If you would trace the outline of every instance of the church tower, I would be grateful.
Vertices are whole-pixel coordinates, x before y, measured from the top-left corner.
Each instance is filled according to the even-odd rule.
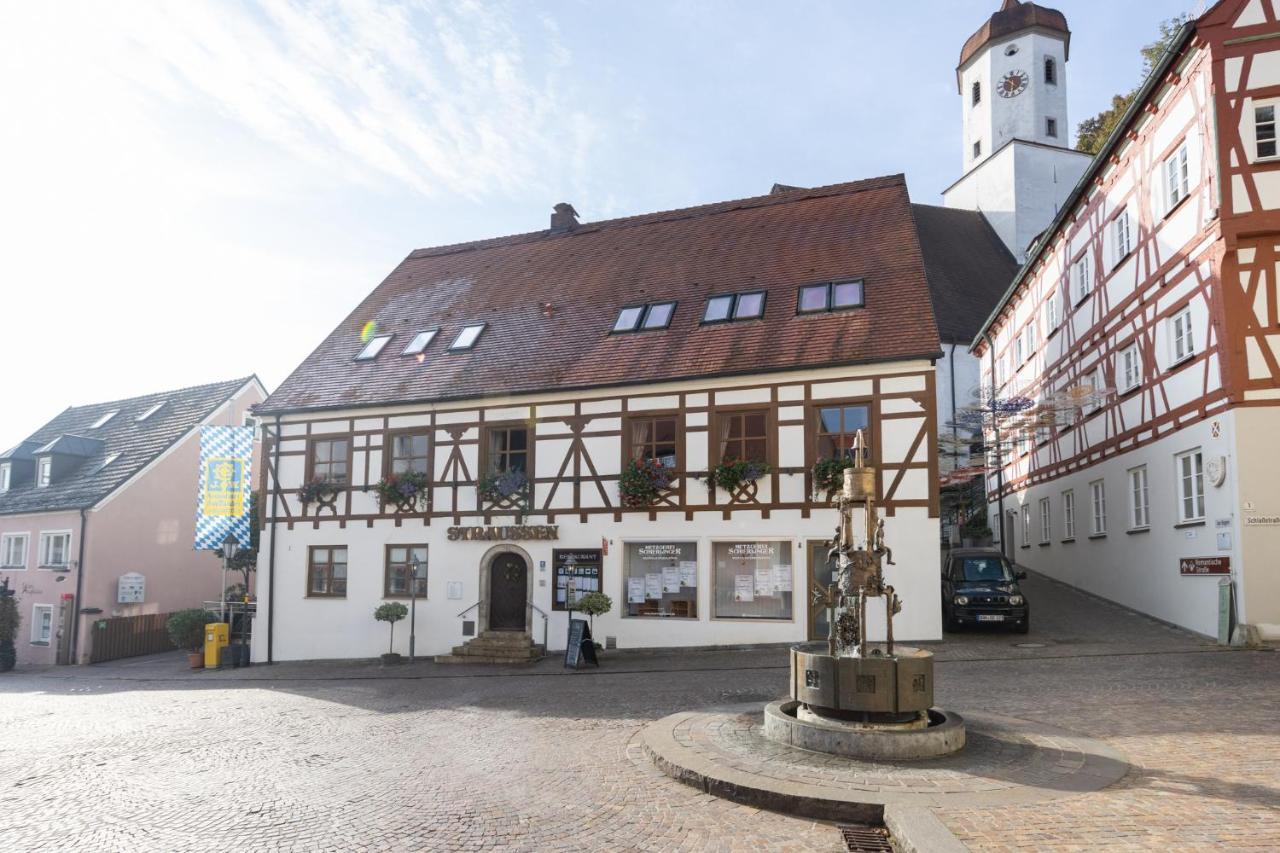
[[[1067,67],[1071,35],[1064,14],[1032,2],[1008,0],[964,43],[955,74],[963,105],[962,162],[963,177],[944,192],[945,206],[981,210],[1016,258],[1023,261],[1029,244],[1050,223],[1090,160],[1089,156],[1070,149],[1070,127],[1067,114]]]

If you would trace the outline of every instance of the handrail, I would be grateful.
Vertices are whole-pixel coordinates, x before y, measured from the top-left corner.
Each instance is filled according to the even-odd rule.
[[[549,627],[549,614],[544,611],[531,601],[527,602],[529,608],[539,613],[543,618],[544,637],[543,638],[543,650],[545,655],[547,647]]]
[[[483,601],[477,601],[477,602],[462,611],[463,612],[458,613],[456,618],[460,618],[472,610],[480,606]]]
[[[531,601],[528,602],[528,606],[539,613],[545,619],[549,618],[549,614],[544,611],[539,607]]]

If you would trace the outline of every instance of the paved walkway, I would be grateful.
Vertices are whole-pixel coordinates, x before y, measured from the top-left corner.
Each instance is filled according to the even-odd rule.
[[[96,850],[840,850],[833,827],[727,803],[670,780],[627,750],[642,725],[675,712],[776,699],[785,689],[785,651],[767,649],[660,655],[609,653],[600,671],[564,672],[554,659],[521,671],[421,664],[383,671],[370,664],[292,664],[199,674],[184,672],[182,656],[170,655],[84,668],[28,671],[0,676],[0,850]],[[1222,651],[1197,638],[1033,578],[1027,586],[1035,612],[1033,634],[961,634],[938,647],[937,692],[940,702],[959,711],[1002,715],[1091,735],[1124,754],[1134,767],[1119,784],[1095,793],[1021,805],[941,809],[938,817],[975,850],[1280,848],[1280,656],[1270,651]]]

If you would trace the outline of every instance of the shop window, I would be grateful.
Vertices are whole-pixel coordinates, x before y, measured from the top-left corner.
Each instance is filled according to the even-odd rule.
[[[331,482],[347,483],[349,474],[349,439],[313,439],[311,445],[311,470],[310,479],[319,479]]]
[[[414,596],[426,599],[428,592],[427,575],[428,569],[427,565],[428,545],[386,545],[386,562],[384,574],[384,598],[410,597],[409,581],[412,577],[415,583]]]
[[[768,416],[766,411],[748,411],[742,412],[722,413],[719,417],[719,458],[722,463],[738,460],[766,462],[768,458]]]
[[[391,472],[397,474],[409,472],[429,473],[430,469],[428,450],[428,436],[424,434],[406,434],[392,435],[391,442]]]
[[[677,419],[673,416],[654,417],[632,418],[629,422],[631,449],[631,458],[637,460],[656,460],[669,470],[678,468],[677,439]]]
[[[697,544],[693,542],[646,542],[642,543],[626,543],[624,553],[624,583],[626,598],[625,617],[697,618]]]
[[[553,556],[555,595],[552,605],[554,610],[572,610],[571,603],[588,592],[601,592],[602,564],[602,552],[598,549],[553,549]]]
[[[347,589],[347,547],[312,546],[309,551],[308,580],[308,597],[345,597]]]
[[[870,437],[869,422],[869,408],[865,405],[842,405],[838,406],[824,406],[816,409],[816,459],[822,460],[851,457],[856,434],[859,429],[864,430],[864,442],[869,442]]]
[[[793,578],[792,547],[790,542],[735,541],[713,543],[714,617],[719,618],[762,619],[792,619]]]
[[[529,457],[528,430],[524,427],[493,427],[488,430],[488,470],[492,475],[508,471],[529,472]]]

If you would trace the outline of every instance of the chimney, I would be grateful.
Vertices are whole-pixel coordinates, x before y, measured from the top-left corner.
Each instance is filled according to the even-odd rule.
[[[577,218],[578,214],[571,204],[562,202],[555,205],[550,221],[550,234],[557,234],[574,231],[578,225]]]

